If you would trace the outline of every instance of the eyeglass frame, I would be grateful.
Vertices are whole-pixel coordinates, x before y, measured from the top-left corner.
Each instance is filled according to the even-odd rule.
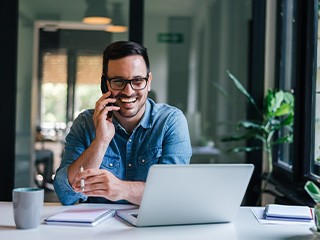
[[[109,78],[106,74],[105,76],[103,73],[102,78],[105,78],[105,80],[109,81],[110,86],[112,90],[119,91],[123,91],[126,87],[128,83],[129,83],[132,89],[138,91],[142,90],[146,88],[148,84],[149,76],[150,72],[148,72],[146,76],[147,77],[141,78],[141,79],[145,80],[146,83],[144,87],[140,89],[136,89],[132,86],[132,82],[133,80],[137,80],[137,78],[128,79],[118,78],[120,77]],[[112,80],[116,80],[115,79],[121,80],[126,83],[125,84],[123,88],[121,89],[116,89],[112,88],[111,83]],[[140,77],[138,78],[140,79]]]

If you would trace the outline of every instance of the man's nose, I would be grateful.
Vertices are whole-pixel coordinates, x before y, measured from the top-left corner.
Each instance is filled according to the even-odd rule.
[[[134,91],[132,88],[130,83],[128,82],[125,87],[122,91],[124,93],[128,96],[130,96]]]

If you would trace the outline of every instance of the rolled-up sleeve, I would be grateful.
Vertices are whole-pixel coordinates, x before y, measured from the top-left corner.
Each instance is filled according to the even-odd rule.
[[[68,169],[71,163],[73,163],[85,150],[90,143],[90,140],[86,132],[85,127],[85,117],[80,115],[73,123],[69,133],[66,138],[65,150],[63,156],[60,167],[57,169],[54,181],[54,187],[57,195],[60,201],[64,205],[70,205],[75,203],[81,199],[85,201],[88,197],[83,194],[74,191],[70,184],[68,180]]]
[[[69,165],[65,165],[58,170],[55,177],[54,183],[54,187],[57,195],[60,201],[63,205],[71,205],[75,203],[80,199],[86,200],[87,198],[86,196],[80,193],[75,192],[71,186],[70,185],[68,179],[68,173],[67,173]]]

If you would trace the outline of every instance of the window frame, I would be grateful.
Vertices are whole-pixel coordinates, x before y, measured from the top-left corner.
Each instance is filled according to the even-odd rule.
[[[301,188],[307,180],[315,180],[311,173],[311,164],[313,163],[314,147],[314,127],[315,105],[315,90],[316,64],[317,25],[318,7],[318,0],[311,0],[309,1],[294,1],[296,5],[296,22],[297,36],[295,62],[296,60],[296,80],[293,85],[295,100],[294,132],[293,151],[292,168],[285,168],[278,163],[276,159],[274,162],[274,169],[273,178],[279,183],[284,185],[288,184],[295,192],[304,190]],[[277,59],[280,58],[276,63],[276,86],[280,87],[284,84],[280,76],[281,60],[279,53],[279,42],[282,39],[278,39],[277,44]],[[282,33],[277,31],[277,36]],[[280,22],[277,21],[277,28]],[[278,14],[280,10],[277,8]]]
[[[307,112],[305,118],[306,125],[304,126],[308,129],[304,129],[305,135],[305,150],[304,159],[308,160],[304,162],[304,180],[315,180],[316,178],[312,172],[312,166],[315,166],[314,162],[315,156],[314,157],[315,125],[316,99],[316,87],[317,65],[317,44],[318,22],[318,0],[313,0],[309,2],[307,11],[308,11],[306,18],[307,18],[307,26],[309,26],[306,30],[307,42],[305,63],[306,65],[305,79],[310,81],[306,81],[306,85],[305,98],[306,106],[310,106],[311,111]],[[320,171],[320,167],[317,166],[319,173]],[[320,177],[320,173],[318,177]]]

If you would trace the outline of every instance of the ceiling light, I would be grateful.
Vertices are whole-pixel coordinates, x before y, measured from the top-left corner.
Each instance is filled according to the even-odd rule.
[[[108,12],[106,6],[106,0],[87,0],[87,8],[84,15],[83,19],[83,23],[92,24],[107,24],[111,23],[111,19],[108,14]]]

